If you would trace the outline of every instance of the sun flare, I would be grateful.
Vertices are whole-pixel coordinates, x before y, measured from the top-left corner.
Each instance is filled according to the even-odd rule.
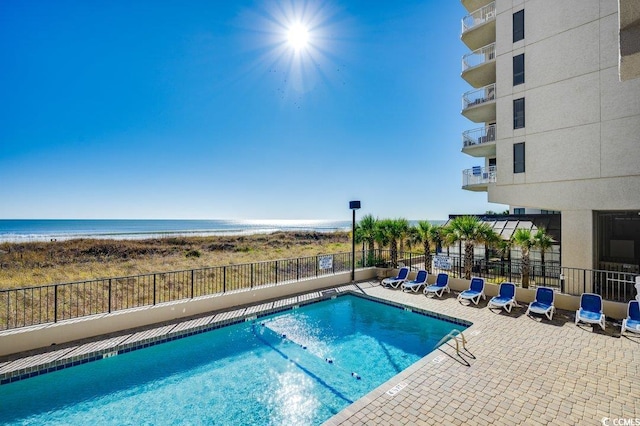
[[[288,31],[287,37],[290,44],[295,50],[303,49],[306,47],[309,41],[309,33],[306,27],[299,23],[290,27]]]

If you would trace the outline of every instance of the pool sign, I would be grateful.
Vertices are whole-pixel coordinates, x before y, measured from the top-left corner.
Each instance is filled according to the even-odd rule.
[[[435,268],[441,269],[444,270],[450,270],[451,268],[451,258],[447,256],[435,256],[434,259],[434,264]]]
[[[319,269],[323,270],[328,269],[332,269],[333,267],[333,256],[329,255],[327,256],[322,256],[318,258],[319,265]]]

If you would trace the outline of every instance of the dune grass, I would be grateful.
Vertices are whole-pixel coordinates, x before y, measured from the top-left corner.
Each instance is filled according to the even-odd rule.
[[[85,239],[49,242],[11,243],[0,244],[0,289],[25,287],[132,275],[257,262],[262,261],[351,251],[350,238],[347,232],[320,233],[316,232],[276,232],[278,233],[237,236],[179,237],[138,240],[101,240]]]

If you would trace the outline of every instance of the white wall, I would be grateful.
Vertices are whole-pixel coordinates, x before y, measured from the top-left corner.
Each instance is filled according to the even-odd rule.
[[[593,210],[640,210],[640,79],[620,82],[618,76],[618,8],[616,0],[496,0],[496,35],[497,139],[496,144],[497,182],[488,189],[488,201],[508,205],[562,211],[563,266],[593,268]],[[512,14],[525,8],[525,39],[516,43],[512,42]],[[512,57],[521,53],[525,53],[525,84],[513,87]],[[526,173],[513,174],[513,143],[525,142]],[[525,129],[513,129],[513,100],[524,96],[526,104]]]

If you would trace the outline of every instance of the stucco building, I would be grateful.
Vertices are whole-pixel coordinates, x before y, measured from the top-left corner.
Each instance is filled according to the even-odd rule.
[[[462,20],[461,40],[470,50],[462,59],[462,78],[472,86],[463,96],[462,114],[471,121],[470,130],[463,132],[463,153],[477,158],[479,166],[463,171],[463,189],[487,192],[489,202],[507,204],[524,212],[561,212],[562,243],[561,260],[563,266],[591,269],[609,269],[640,273],[640,77],[640,2],[635,0],[461,0],[468,13]]]

